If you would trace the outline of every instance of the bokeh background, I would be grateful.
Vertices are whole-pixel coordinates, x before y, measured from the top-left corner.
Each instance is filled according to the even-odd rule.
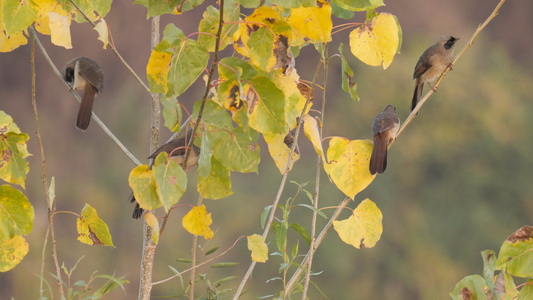
[[[367,197],[376,202],[383,214],[383,235],[375,248],[358,250],[342,242],[332,231],[317,252],[312,271],[321,273],[312,279],[330,299],[448,299],[456,283],[466,275],[482,273],[481,250],[497,250],[508,235],[523,225],[532,224],[533,212],[532,156],[533,136],[531,123],[533,84],[532,1],[516,0],[505,3],[499,14],[455,66],[391,150],[387,172],[356,197],[352,207]],[[86,202],[92,205],[109,226],[116,248],[87,246],[76,241],[75,217],[67,213],[55,216],[59,261],[69,269],[83,256],[71,280],[88,280],[93,272],[125,276],[130,281],[125,292],[119,289],[112,292],[107,299],[136,299],[142,247],[142,222],[132,220],[127,179],[134,165],[93,121],[87,132],[79,132],[74,125],[78,104],[45,62],[41,53],[37,52],[37,99],[48,177],[55,176],[57,209],[79,212]],[[340,87],[340,59],[331,59],[323,136],[341,136],[353,139],[369,139],[372,120],[387,104],[395,105],[402,121],[406,119],[414,86],[412,72],[418,58],[442,33],[459,37],[456,54],[497,4],[498,0],[413,0],[409,1],[389,1],[377,11],[396,14],[403,29],[402,51],[387,70],[366,66],[348,53],[348,31],[334,35],[329,54],[334,54],[339,44],[344,42],[346,56],[355,73],[361,102],[354,102]],[[0,109],[11,115],[22,131],[29,133],[30,167],[25,193],[35,207],[35,227],[27,238],[31,248],[28,255],[14,270],[0,274],[0,299],[35,299],[39,298],[39,277],[42,249],[47,226],[46,202],[41,181],[41,167],[31,103],[30,45],[26,45],[10,53],[0,53]],[[100,62],[105,74],[104,92],[96,99],[95,112],[142,162],[149,154],[150,98],[109,49],[105,50],[89,24],[73,24],[73,50],[53,46],[45,35],[40,38],[57,67],[74,57],[88,56]],[[233,195],[225,199],[204,201],[214,220],[215,238],[210,241],[200,240],[201,249],[230,247],[238,237],[260,232],[260,214],[274,199],[281,177],[262,141],[259,174],[232,174]],[[130,1],[114,1],[106,20],[111,30],[114,43],[127,62],[147,82],[145,69],[150,53],[150,25],[145,8]],[[154,282],[170,276],[169,265],[181,270],[189,267],[176,259],[190,258],[192,237],[181,226],[181,218],[188,209],[184,208],[175,210],[155,255]],[[268,264],[258,264],[242,299],[251,299],[281,290],[280,280],[268,280],[278,276],[280,257],[272,256]],[[232,251],[218,261],[240,261],[236,268],[198,270],[212,281],[234,274],[237,278],[223,284],[222,288],[236,288],[249,263],[249,253],[242,239]],[[302,157],[288,178],[301,184],[314,181],[316,157],[309,142],[301,140]],[[207,1],[203,6],[180,16],[163,16],[161,29],[172,21],[187,34],[195,32],[205,6],[215,1]],[[311,80],[319,57],[313,47],[306,47],[297,59],[296,68],[303,79]],[[335,206],[344,198],[322,173],[320,206]],[[183,291],[179,279],[153,288],[153,296],[181,295]],[[201,83],[192,86],[179,100],[190,110],[204,92]],[[182,203],[196,203],[194,169]],[[45,279],[55,287],[50,249],[45,254]],[[309,228],[309,211],[294,210],[291,220]],[[294,194],[295,186],[291,183],[282,198],[283,202]],[[365,15],[359,12],[351,21],[363,23]],[[162,127],[160,140],[165,141],[171,133]],[[309,299],[323,299],[312,287]],[[199,283],[197,295],[201,296],[206,286]],[[317,95],[313,109],[322,107]],[[291,234],[290,247],[299,238]]]

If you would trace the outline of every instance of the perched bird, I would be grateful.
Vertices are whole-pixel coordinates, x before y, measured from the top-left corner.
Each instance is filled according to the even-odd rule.
[[[422,54],[417,63],[414,70],[413,79],[416,79],[416,83],[410,111],[412,112],[417,105],[421,97],[424,83],[428,83],[435,92],[435,89],[429,82],[433,80],[437,77],[451,64],[454,52],[455,43],[460,39],[451,36],[441,35],[436,43],[430,47]]]
[[[83,92],[82,98],[75,126],[81,130],[85,130],[88,128],[92,113],[92,109],[95,97],[103,88],[103,71],[99,64],[93,60],[86,57],[78,57],[67,62],[62,70],[62,74],[67,82],[76,90],[82,90]]]
[[[151,169],[154,164],[155,158],[162,152],[167,152],[171,157],[174,161],[187,171],[195,165],[197,164],[200,152],[200,148],[193,145],[188,157],[187,162],[186,168],[184,168],[184,162],[186,151],[187,144],[190,140],[192,133],[192,128],[187,129],[189,130],[183,131],[186,133],[180,135],[179,137],[168,142],[160,147],[149,156],[150,161],[149,168]],[[143,212],[143,210],[137,202],[132,215],[134,219],[140,218]],[[130,202],[132,203],[136,201],[133,192],[130,197]]]
[[[396,108],[391,105],[387,105],[384,109],[382,113],[378,114],[374,120],[372,125],[373,143],[374,143],[369,166],[369,170],[372,175],[377,174],[375,173],[381,174],[385,171],[387,164],[387,147],[389,142],[395,139],[400,127],[400,121],[398,116],[396,113]]]

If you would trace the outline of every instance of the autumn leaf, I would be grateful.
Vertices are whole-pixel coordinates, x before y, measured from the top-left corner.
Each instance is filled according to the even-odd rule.
[[[49,24],[51,35],[51,39],[52,43],[58,46],[61,46],[67,49],[71,49],[72,48],[69,19],[68,16],[64,16],[52,11],[48,13],[49,20]]]
[[[325,157],[322,145],[322,141],[321,138],[318,124],[316,120],[310,116],[305,114],[304,119],[304,125],[303,123],[304,132],[307,137],[312,143],[315,150],[318,155],[320,155],[324,163],[326,163]]]
[[[145,222],[146,220],[146,225],[152,228],[152,239],[155,244],[158,244],[159,235],[160,233],[159,228],[159,224],[158,220],[153,213],[146,213],[144,216]]]
[[[353,246],[358,249],[365,247],[368,248],[372,248],[379,240],[383,231],[382,220],[382,214],[378,207],[370,199],[366,199],[361,202],[348,219],[340,221],[333,221],[334,228],[344,242]]]
[[[196,235],[202,236],[206,239],[212,239],[215,233],[208,227],[212,224],[211,214],[206,211],[205,205],[201,205],[200,207],[196,206],[193,207],[190,212],[185,215],[182,221],[183,227],[190,233]]]
[[[263,135],[268,147],[269,152],[280,172],[282,174],[284,173],[287,165],[287,161],[289,157],[291,149],[290,146],[285,143],[285,139],[288,134],[283,133],[279,134],[265,134]],[[295,151],[293,154],[289,168],[289,170],[292,169],[293,164],[300,158],[300,154]]]
[[[327,152],[327,158],[328,162],[325,166],[325,170],[337,187],[345,194],[352,199],[358,193],[367,187],[373,180],[375,176],[370,174],[369,169],[369,164],[372,148],[372,142],[368,140],[355,140],[351,141],[343,138],[335,137],[330,140],[329,146]]]
[[[109,43],[108,36],[108,30],[107,25],[104,19],[101,19],[96,25],[94,28],[98,33],[99,35],[98,39],[102,41],[104,45],[103,44],[103,49],[106,49],[106,47]]]
[[[268,247],[265,243],[263,237],[257,234],[252,235],[247,237],[248,243],[248,249],[252,252],[251,254],[252,260],[256,262],[260,262],[265,263],[268,259]]]
[[[211,168],[209,174],[205,177],[200,175],[198,179],[198,191],[203,198],[210,199],[222,199],[234,193],[231,189],[230,171],[225,167],[217,160],[213,157],[211,157]]]
[[[331,5],[328,3],[322,3],[321,7],[303,7],[292,9],[291,14],[288,20],[294,29],[303,35],[317,42],[327,42],[331,41],[332,20],[331,19]]]
[[[140,206],[142,208],[146,210],[152,210],[161,207],[163,204],[159,198],[157,191],[156,183],[153,177],[152,170],[146,165],[140,165],[133,169],[130,173],[129,180],[129,184],[132,189],[137,202]]]
[[[90,245],[99,245],[110,246],[114,247],[108,227],[104,221],[99,217],[95,209],[88,204],[86,204],[81,213],[81,217],[77,219],[78,240],[83,243]]]
[[[7,240],[0,240],[0,272],[6,272],[10,270],[20,263],[20,262],[25,256],[29,250],[29,245],[26,241],[25,238],[19,235],[17,235],[12,238]]]
[[[373,18],[370,22],[354,30],[350,34],[350,45],[352,54],[368,65],[375,66],[383,65],[383,69],[387,69],[392,62],[399,46],[399,30],[397,22],[393,15],[386,13],[380,13],[377,17]]]
[[[186,190],[187,182],[187,176],[181,166],[172,159],[169,159],[168,153],[162,151],[155,159],[155,163],[152,170],[156,185],[156,191],[159,199],[162,203],[167,213],[172,206],[180,200]]]
[[[34,214],[34,210],[31,204],[23,193],[16,189],[8,185],[2,185],[0,188],[0,241],[12,239],[14,236],[21,235],[26,235],[30,233],[33,226]]]

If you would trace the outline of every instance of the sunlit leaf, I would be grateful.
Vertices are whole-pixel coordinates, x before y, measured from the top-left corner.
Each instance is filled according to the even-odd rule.
[[[280,172],[282,174],[284,173],[287,166],[287,161],[289,157],[290,153],[290,146],[285,143],[285,139],[287,134],[283,133],[279,134],[264,134],[263,136],[268,146],[269,152]],[[293,165],[300,157],[299,153],[294,150],[292,157],[290,165],[288,170],[291,170]]]
[[[252,235],[247,237],[248,243],[248,249],[252,252],[251,254],[252,260],[256,262],[260,262],[265,263],[268,259],[268,247],[265,243],[263,237],[257,234]]]
[[[335,4],[342,8],[346,10],[355,11],[364,11],[381,6],[384,6],[383,0],[332,0]]]
[[[324,163],[326,163],[325,157],[322,145],[322,140],[320,134],[319,127],[317,121],[309,115],[305,115],[304,118],[304,125],[303,123],[304,132],[307,137],[312,143],[315,150],[318,155],[320,155]]]
[[[18,32],[10,35],[6,35],[0,23],[0,52],[9,52],[19,47],[19,46],[27,44],[28,41],[23,32]]]
[[[171,48],[167,40],[162,40],[153,50],[151,54],[148,62],[146,71],[151,91],[155,93],[167,93],[168,89],[168,75],[170,70],[173,54]]]
[[[355,140],[351,141],[343,138],[335,137],[330,140],[327,152],[327,158],[328,162],[324,167],[331,179],[340,190],[349,197],[353,199],[355,195],[367,187],[373,180],[375,176],[371,175],[369,171],[369,164],[372,148],[372,142],[368,140]]]
[[[373,18],[369,23],[354,30],[350,34],[350,45],[352,54],[368,65],[374,66],[378,66],[382,64],[385,70],[391,64],[399,46],[399,31],[397,22],[393,15],[386,13],[380,13],[377,17]]]
[[[77,219],[78,240],[83,243],[90,245],[99,245],[110,246],[114,247],[110,233],[108,227],[104,221],[99,217],[95,209],[88,204],[86,204],[81,213],[81,217]]]
[[[366,248],[373,248],[380,238],[383,230],[382,221],[382,214],[378,207],[370,199],[364,199],[357,207],[348,219],[340,221],[333,221],[334,228],[344,242],[353,246],[358,249],[365,247]]]
[[[322,3],[320,7],[302,7],[293,9],[288,20],[292,27],[303,35],[317,42],[327,42],[331,41],[332,20],[331,19],[331,6],[327,3]]]
[[[12,239],[15,235],[28,235],[32,229],[34,217],[34,210],[31,204],[23,193],[8,185],[2,185],[0,188],[0,241]]]
[[[29,245],[23,237],[19,235],[17,235],[12,238],[5,240],[0,240],[0,272],[6,272],[12,269],[17,265],[18,265],[28,252],[29,250]]]
[[[107,25],[104,19],[101,19],[96,25],[94,29],[95,30],[97,31],[99,35],[98,39],[102,41],[103,43],[103,49],[107,49],[106,48],[109,43],[108,34],[108,30]]]
[[[206,239],[212,239],[215,233],[208,227],[212,224],[211,214],[206,211],[205,205],[201,205],[201,207],[195,206],[185,216],[182,221],[184,228],[190,233],[196,235],[202,236]]]
[[[70,21],[68,16],[64,16],[52,11],[48,13],[49,21],[49,26],[51,34],[51,39],[52,43],[58,46],[61,46],[67,49],[71,49],[72,47],[70,31]]]

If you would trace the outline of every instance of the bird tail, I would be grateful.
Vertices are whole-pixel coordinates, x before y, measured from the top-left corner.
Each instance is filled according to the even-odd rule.
[[[88,128],[91,118],[94,99],[97,93],[97,91],[94,87],[88,84],[84,90],[82,99],[78,113],[76,123],[76,127],[81,130],[85,130]]]
[[[129,198],[129,202],[132,203],[136,202],[134,203],[136,204],[132,215],[132,216],[134,219],[138,219],[142,216],[143,210],[136,201],[135,197],[133,193],[134,192],[132,192]]]
[[[372,152],[369,166],[369,170],[372,176],[376,173],[381,174],[386,170],[387,164],[387,141],[383,139],[380,135],[376,135],[374,139],[374,143]]]
[[[423,82],[419,79],[417,79],[413,96],[412,101],[410,112],[412,112],[416,107],[417,106],[422,94],[423,88]]]

